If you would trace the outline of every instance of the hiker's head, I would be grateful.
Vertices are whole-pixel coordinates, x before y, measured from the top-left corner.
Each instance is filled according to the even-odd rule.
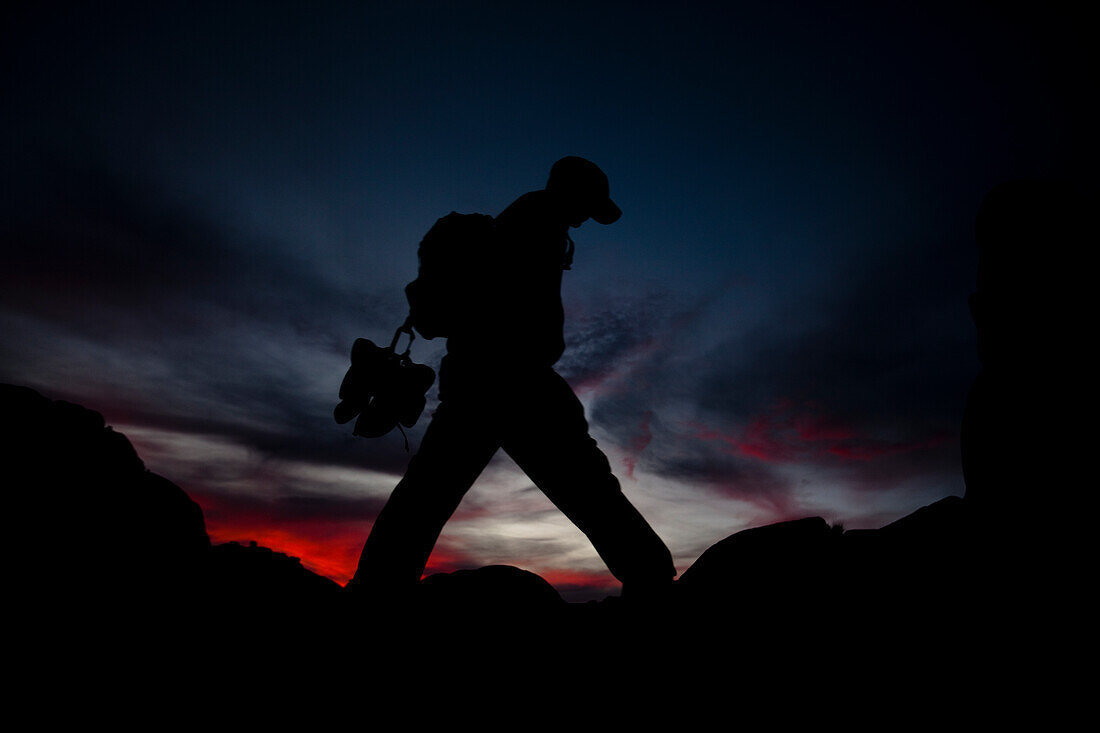
[[[569,224],[576,228],[590,218],[602,224],[610,224],[618,220],[622,212],[609,196],[609,185],[607,177],[600,168],[588,160],[573,155],[558,160],[552,167],[546,189],[558,202]]]

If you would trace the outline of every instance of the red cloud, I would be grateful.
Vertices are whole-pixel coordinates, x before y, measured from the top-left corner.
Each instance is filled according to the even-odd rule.
[[[940,432],[932,435],[925,440],[912,442],[891,442],[879,440],[866,439],[834,445],[828,450],[832,453],[844,459],[858,461],[869,461],[885,456],[931,448],[944,442],[948,437],[947,432]]]
[[[462,569],[477,567],[478,563],[461,553],[437,544],[430,556],[424,573],[424,577],[435,573],[447,573]]]
[[[643,414],[639,427],[638,432],[632,440],[628,448],[628,453],[622,460],[626,470],[626,476],[632,480],[634,477],[634,472],[637,460],[642,451],[648,446],[652,439],[652,433],[650,429],[650,423],[653,413],[650,409]]]
[[[357,566],[359,555],[369,530],[360,522],[341,523],[328,520],[314,520],[280,525],[260,517],[241,517],[234,521],[207,522],[207,530],[212,542],[216,544],[232,541],[243,542],[254,541],[259,545],[300,559],[303,566],[342,585],[351,579]]]
[[[558,590],[560,594],[568,600],[586,600],[602,598],[616,593],[620,587],[619,582],[608,572],[585,572],[570,570],[549,569],[536,572]]]
[[[212,519],[207,521],[207,530],[212,542],[216,544],[233,541],[244,543],[254,541],[259,545],[300,559],[303,566],[342,585],[346,584],[354,575],[363,545],[370,531],[371,523],[362,521],[342,521],[330,518],[308,519],[281,519],[261,513],[220,512],[211,512]],[[478,564],[465,556],[437,545],[429,559],[424,575],[473,567]]]
[[[916,441],[888,441],[878,437],[861,433],[856,429],[820,412],[820,407],[814,403],[794,404],[789,400],[780,400],[766,411],[752,418],[740,431],[726,432],[696,423],[689,424],[697,438],[722,443],[725,451],[772,463],[788,463],[832,457],[848,461],[869,461],[886,456],[929,448],[941,443],[948,437],[946,433],[938,432]]]
[[[250,497],[236,497],[219,494],[196,493],[193,497],[203,510],[208,535],[215,545],[235,541],[245,544],[253,540],[259,545],[300,559],[303,566],[342,585],[346,584],[354,574],[363,545],[370,531],[372,520],[361,516],[344,519],[330,515],[311,517],[296,516],[284,508],[276,508]],[[616,582],[609,573],[582,573],[573,571],[530,567],[535,572],[562,591],[594,596],[615,587]],[[478,567],[483,563],[442,542],[434,548],[427,565],[425,575]],[[517,565],[523,566],[522,558],[517,558]]]
[[[353,515],[344,520],[330,516],[302,517],[250,497],[239,497],[201,492],[188,492],[202,509],[207,532],[213,544],[237,541],[243,544],[253,540],[259,545],[300,559],[304,567],[343,585],[352,577],[357,566],[359,555],[371,525],[371,519]]]
[[[606,366],[571,384],[576,394],[581,395],[591,394],[603,396],[620,392],[630,386],[629,377],[633,374],[635,367],[653,354],[660,347],[656,339],[650,338],[637,344],[624,354],[618,356]]]

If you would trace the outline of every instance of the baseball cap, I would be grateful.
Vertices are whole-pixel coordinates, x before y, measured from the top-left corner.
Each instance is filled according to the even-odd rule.
[[[559,160],[552,166],[549,179],[546,186],[547,190],[570,189],[574,195],[578,195],[589,204],[590,218],[602,224],[611,224],[621,217],[622,211],[609,197],[609,185],[607,176],[597,165],[586,159],[575,156],[568,156]]]

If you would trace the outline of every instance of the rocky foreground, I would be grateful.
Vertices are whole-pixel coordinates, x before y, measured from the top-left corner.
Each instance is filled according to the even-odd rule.
[[[1057,603],[1060,574],[1052,572],[1045,534],[998,528],[959,497],[943,499],[881,529],[841,531],[817,516],[738,532],[712,546],[678,578],[667,597],[629,601],[617,597],[581,604],[566,603],[545,579],[514,567],[496,566],[427,577],[413,599],[354,598],[335,583],[307,570],[294,558],[254,545],[210,543],[200,507],[175,484],[147,470],[126,437],[108,427],[99,413],[71,403],[51,400],[28,388],[2,384],[0,389],[9,507],[10,564],[28,621],[44,621],[79,635],[154,648],[167,642],[203,645],[242,642],[332,650],[352,648],[414,660],[452,644],[505,654],[522,650],[538,655],[622,658],[622,654],[680,654],[730,665],[730,650],[776,661],[792,653],[824,661],[837,653],[895,654],[1020,643],[1023,626]]]

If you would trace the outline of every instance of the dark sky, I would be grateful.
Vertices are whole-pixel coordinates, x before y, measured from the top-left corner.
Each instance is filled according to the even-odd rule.
[[[624,218],[608,228],[591,222],[575,232],[576,260],[564,283],[568,349],[558,367],[580,393],[596,436],[631,497],[671,547],[681,572],[710,544],[744,527],[815,514],[850,527],[874,527],[962,489],[957,433],[967,387],[979,368],[966,300],[977,272],[972,218],[984,194],[999,181],[1022,177],[1091,178],[1096,169],[1094,27],[1059,3],[1017,8],[1003,3],[770,3],[766,4],[505,2],[188,3],[44,5],[3,11],[1,379],[90,406],[132,439],[149,468],[180,484],[202,505],[214,541],[257,539],[342,582],[348,578],[371,521],[408,461],[399,434],[368,442],[330,417],[354,337],[386,342],[404,315],[403,285],[415,276],[417,242],[434,220],[452,210],[497,214],[520,194],[543,186],[551,163],[565,155],[587,156],[606,171]],[[540,572],[571,597],[600,596],[613,581],[587,543],[511,463],[499,456],[461,506],[430,563],[436,571],[504,562]],[[418,341],[413,356],[436,366],[443,344]],[[409,434],[414,450],[427,420]]]

